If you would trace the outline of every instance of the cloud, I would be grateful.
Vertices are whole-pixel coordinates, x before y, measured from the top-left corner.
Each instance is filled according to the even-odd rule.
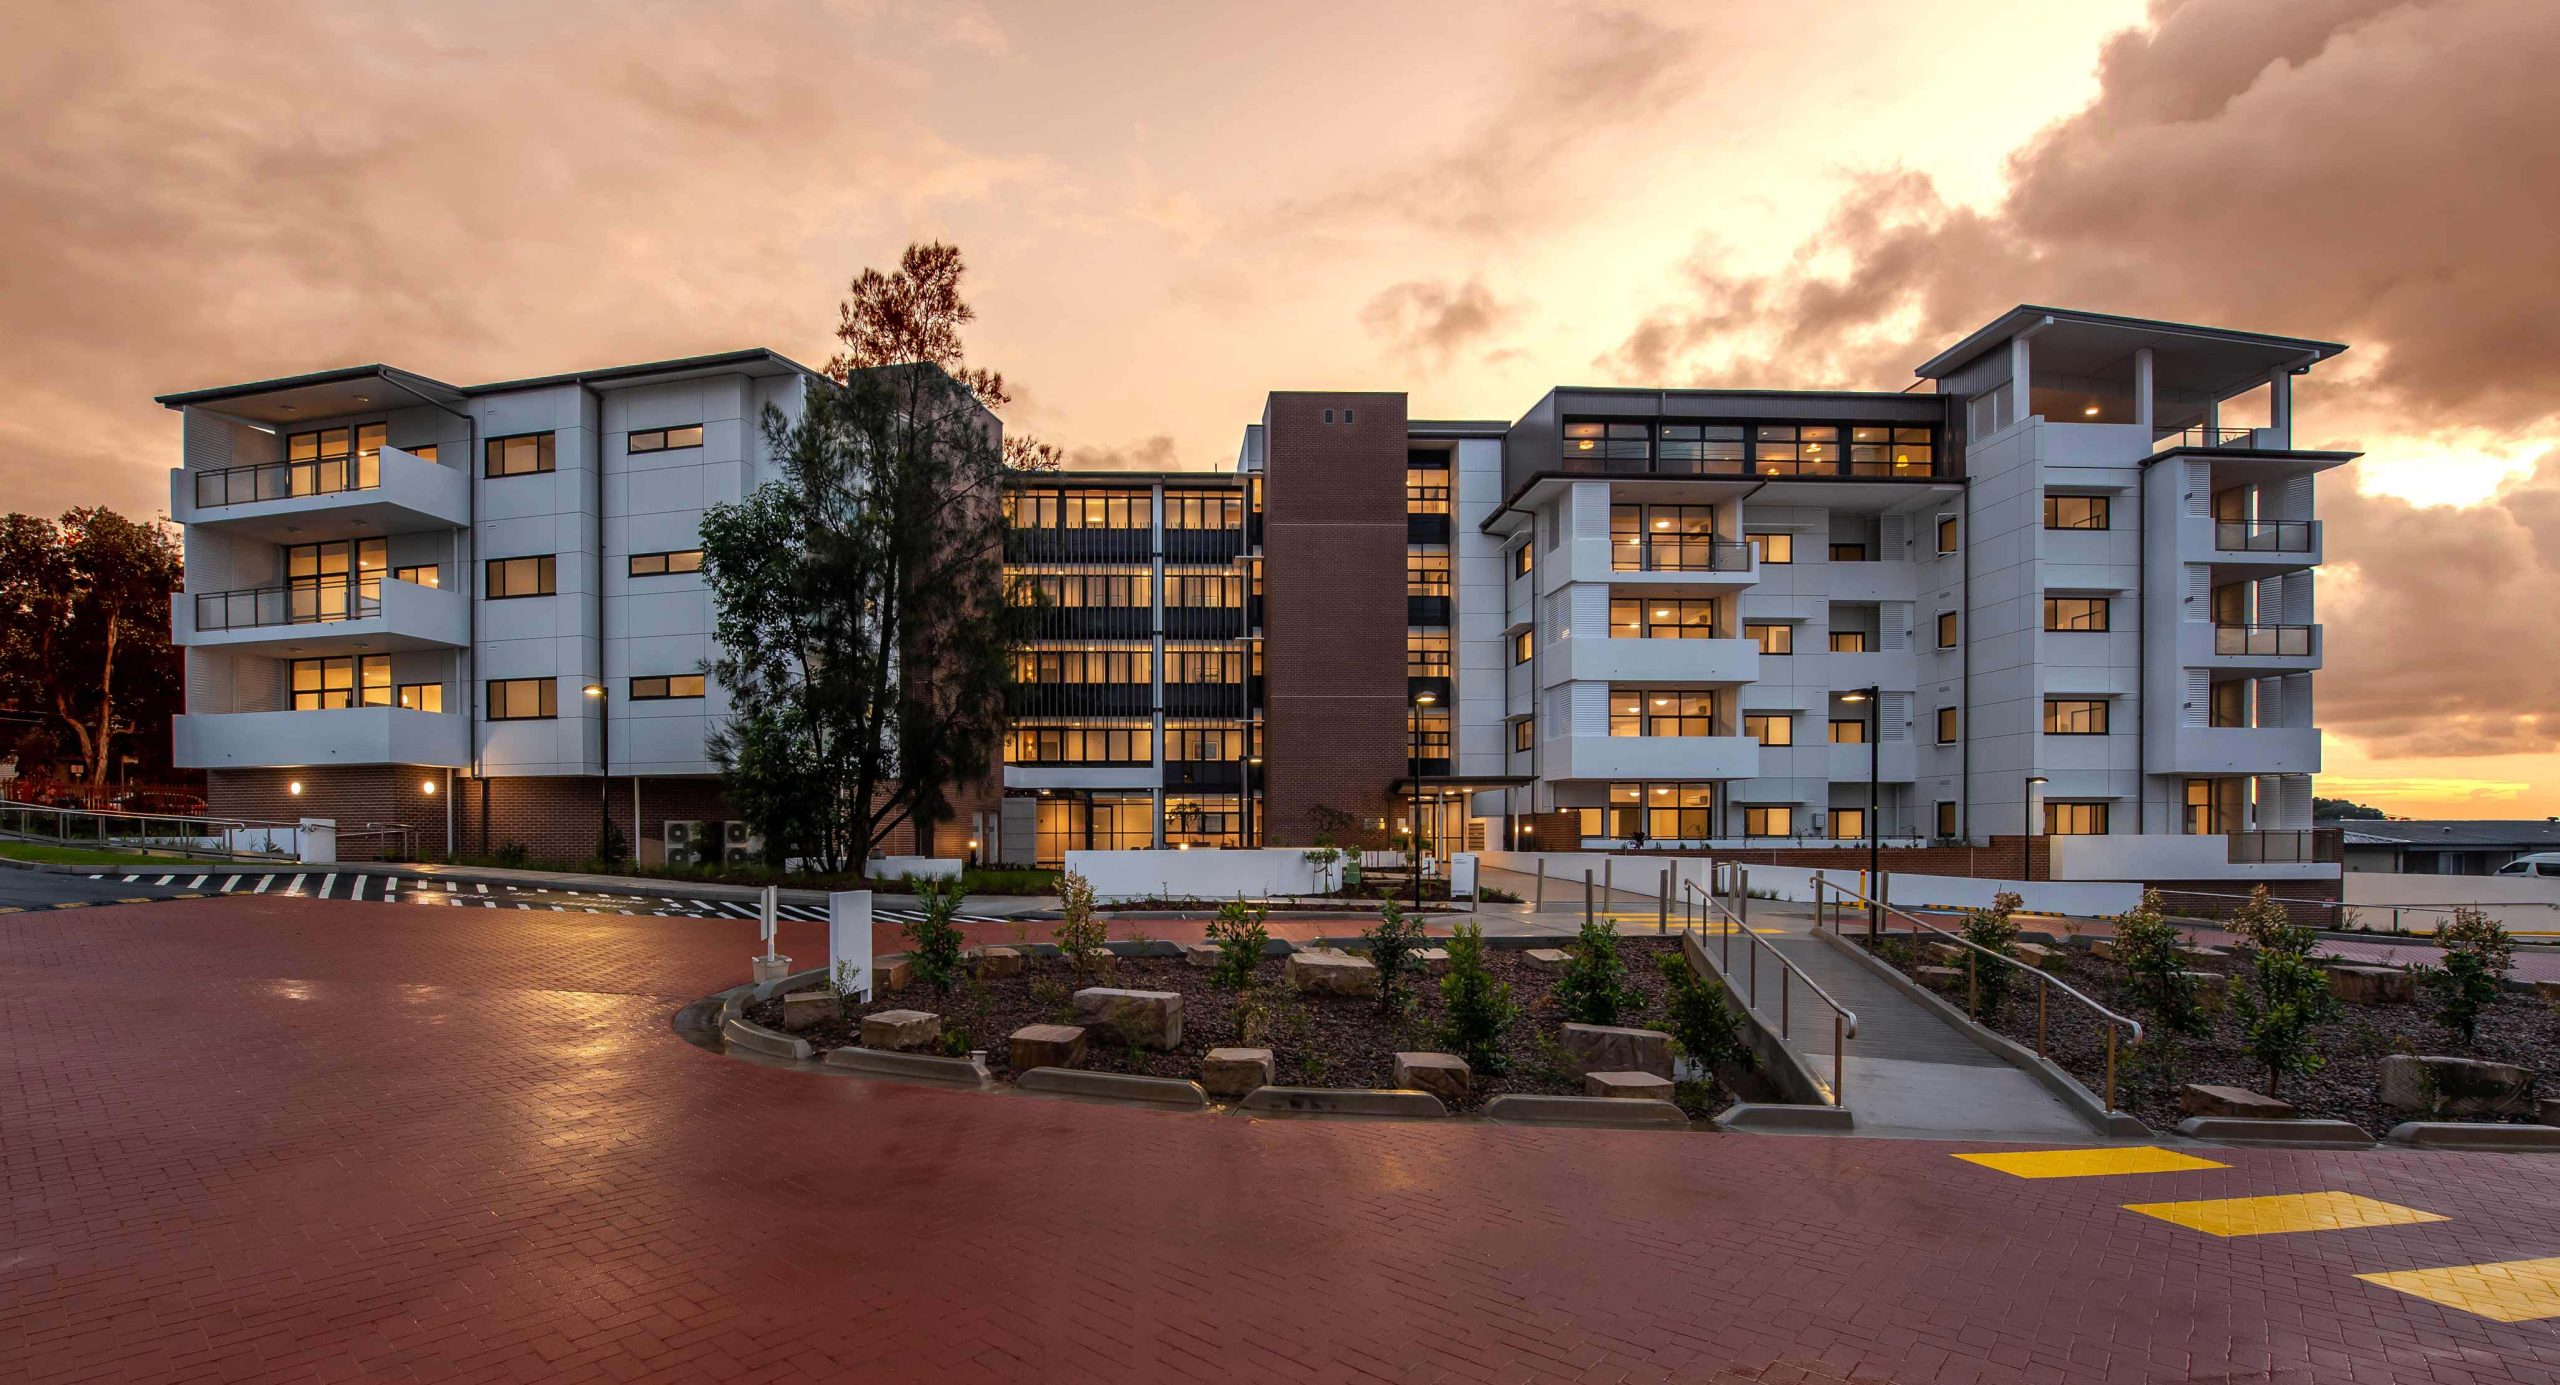
[[[1497,301],[1480,277],[1472,277],[1460,285],[1441,280],[1414,280],[1395,284],[1373,296],[1360,312],[1361,325],[1381,341],[1390,356],[1429,373],[1445,369],[1457,354],[1518,318],[1520,308]]]
[[[1068,470],[1168,471],[1181,469],[1174,440],[1170,435],[1157,434],[1127,446],[1081,445],[1068,448],[1063,465]]]

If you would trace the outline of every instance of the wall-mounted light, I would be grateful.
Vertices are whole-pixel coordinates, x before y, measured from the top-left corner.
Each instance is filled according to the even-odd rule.
[[[299,796],[303,793],[303,784],[299,780],[289,782],[288,789],[290,795]]]
[[[2093,417],[2097,416],[2100,412],[2100,406],[2095,403],[2091,403],[2084,408],[2084,416]]]
[[[606,689],[600,683],[589,683],[582,688],[583,695],[590,698],[603,698],[606,694]]]
[[[422,780],[420,784],[421,793],[430,796],[436,794],[437,786],[433,780]]]

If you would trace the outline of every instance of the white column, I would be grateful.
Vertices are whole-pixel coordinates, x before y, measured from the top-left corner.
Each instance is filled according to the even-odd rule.
[[[2289,448],[2292,444],[2292,429],[2291,370],[2279,369],[2271,374],[2269,381],[2270,395],[2270,430],[2278,447]]]
[[[2155,380],[2153,351],[2148,346],[2137,350],[2134,357],[2134,395],[2135,421],[2147,429],[2153,427],[2155,415]]]
[[[2012,338],[2010,345],[2015,419],[2024,419],[2034,413],[2031,395],[2031,344],[2025,336]]]

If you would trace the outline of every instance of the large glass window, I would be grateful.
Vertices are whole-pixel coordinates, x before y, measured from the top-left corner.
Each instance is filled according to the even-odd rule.
[[[1087,489],[1059,492],[1062,527],[1069,528],[1148,529],[1153,528],[1153,498],[1149,491]]]
[[[2045,805],[2045,832],[2050,835],[2104,835],[2108,833],[2109,804],[2105,802],[2077,802],[2048,800]]]
[[[1617,571],[1714,571],[1716,557],[1713,507],[1702,505],[1649,505],[1623,504],[1611,506],[1612,566]]]
[[[443,712],[443,684],[430,682],[399,685],[395,691],[395,705],[403,709],[436,713]]]
[[[675,674],[667,675],[634,677],[630,680],[629,699],[635,701],[658,700],[699,699],[705,697],[706,681],[703,674]]]
[[[1151,684],[1153,680],[1153,651],[1150,645],[1120,646],[1031,646],[1018,650],[1014,657],[1014,679],[1020,684]]]
[[[1247,754],[1245,729],[1242,723],[1229,721],[1169,721],[1166,726],[1165,758],[1169,761],[1231,761],[1243,759]]]
[[[1615,639],[1641,639],[1712,638],[1715,626],[1715,601],[1702,598],[1618,598],[1609,602],[1609,637]]]
[[[487,684],[487,719],[492,720],[548,719],[556,717],[557,682],[551,678],[528,678],[524,679],[490,680]]]
[[[1169,569],[1165,575],[1165,605],[1169,608],[1239,608],[1242,604],[1242,575],[1231,569]]]
[[[1409,514],[1446,514],[1450,512],[1450,471],[1445,468],[1409,468],[1405,474],[1406,509]]]
[[[1581,809],[1581,831],[1585,837],[1644,838],[1658,841],[1707,839],[1712,836],[1713,786],[1706,782],[1614,783],[1609,786],[1609,805],[1604,809]]]
[[[1152,604],[1153,574],[1149,568],[1123,569],[1013,570],[1009,573],[1026,597],[1035,596],[1044,605],[1060,608],[1146,608]]]
[[[1763,565],[1793,564],[1793,534],[1782,532],[1751,532],[1744,536]]]
[[[1745,805],[1743,809],[1745,835],[1749,837],[1786,837],[1794,834],[1794,808],[1790,805]]]
[[[1407,676],[1418,678],[1447,678],[1451,672],[1451,636],[1447,627],[1408,627],[1406,634]]]
[[[1742,637],[1756,642],[1762,655],[1783,656],[1792,654],[1794,629],[1791,625],[1772,623],[1744,623]]]
[[[1234,530],[1242,527],[1242,495],[1234,490],[1204,491],[1167,490],[1164,497],[1165,527],[1169,530]]]
[[[702,549],[632,554],[628,561],[628,574],[633,577],[686,574],[700,571],[702,564]]]
[[[286,437],[287,493],[291,495],[324,494],[379,485],[379,454],[387,435],[386,424],[373,423],[351,426],[341,426],[290,434]]]
[[[1149,764],[1154,760],[1153,726],[1149,721],[1085,722],[1045,722],[1015,721],[1005,733],[1005,757],[1008,763],[1076,765],[1121,764]],[[1145,840],[1152,841],[1151,829]]]
[[[1664,424],[1659,431],[1657,472],[1672,474],[1739,474],[1743,469],[1744,431],[1741,425]]]
[[[1443,545],[1414,545],[1406,549],[1407,596],[1412,597],[1447,597],[1450,593],[1450,558],[1448,548]]]
[[[1240,797],[1233,794],[1184,794],[1167,796],[1164,810],[1164,839],[1168,847],[1237,847],[1243,845]]]
[[[2063,597],[2047,596],[2044,600],[2044,629],[2050,632],[2103,632],[2109,630],[2109,600],[2103,597]]]
[[[705,432],[700,424],[631,432],[627,436],[626,453],[641,454],[672,450],[701,448]]]
[[[555,434],[548,432],[488,439],[484,446],[484,476],[494,478],[553,472],[556,468]]]
[[[1834,840],[1862,840],[1866,834],[1866,812],[1859,808],[1833,808],[1829,814],[1830,834]]]
[[[1444,705],[1426,708],[1409,706],[1407,710],[1407,754],[1425,760],[1447,760],[1451,754],[1451,735],[1449,711]]]
[[[485,595],[491,600],[556,595],[556,561],[553,554],[488,560],[486,564]]]
[[[1609,704],[1609,734],[1613,736],[1656,737],[1703,737],[1713,735],[1714,693],[1655,689],[1611,689]]]
[[[2043,503],[2044,516],[2043,527],[2048,530],[2104,530],[2110,527],[2110,498],[2105,496],[2047,494]]]
[[[1934,471],[1934,454],[1931,430],[1925,427],[1860,426],[1852,428],[1850,474],[1860,476],[1927,476]]]
[[[394,705],[395,695],[391,680],[391,662],[387,654],[291,660],[288,668],[293,711],[305,711]]]
[[[2052,735],[2106,735],[2109,728],[2109,703],[2106,699],[2083,698],[2046,698],[2044,705],[2043,732]]]
[[[1794,720],[1792,714],[1781,712],[1765,713],[1745,713],[1743,720],[1744,734],[1756,740],[1764,747],[1782,747],[1792,745]]]
[[[1829,744],[1865,745],[1868,740],[1868,721],[1863,715],[1855,718],[1834,718],[1829,721]]]
[[[380,538],[288,546],[284,550],[289,621],[296,622],[330,622],[368,617],[379,613],[380,583],[387,571],[387,540]]]
[[[1758,425],[1753,431],[1752,467],[1755,474],[1769,476],[1838,475],[1843,462],[1839,427],[1826,425]]]
[[[1829,633],[1829,648],[1831,653],[1870,653],[1869,636],[1865,631],[1842,631],[1836,630]]]
[[[1244,681],[1244,651],[1235,647],[1170,646],[1165,653],[1165,682],[1170,685],[1231,684]]]
[[[1640,423],[1571,422],[1565,425],[1563,447],[1564,458],[1569,469],[1621,472],[1643,472],[1649,468],[1649,425]]]

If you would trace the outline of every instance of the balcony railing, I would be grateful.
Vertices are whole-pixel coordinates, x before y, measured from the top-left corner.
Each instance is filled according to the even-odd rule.
[[[2282,521],[2216,520],[2214,545],[2217,550],[2281,553],[2309,553],[2319,545],[2319,521]]]
[[[1677,536],[1645,536],[1620,539],[1613,546],[1613,571],[1718,572],[1749,571],[1752,561],[1752,546],[1746,541]]]
[[[2316,625],[2233,624],[2216,623],[2214,651],[2217,655],[2266,656],[2310,656],[2314,651]]]
[[[2182,449],[2210,449],[2245,448],[2255,445],[2258,430],[2253,428],[2192,427],[2159,437],[2154,444],[2154,453]]]
[[[256,464],[195,472],[196,507],[206,509],[263,501],[373,489],[380,485],[380,454],[371,452],[354,455]]]
[[[2342,837],[2336,830],[2301,829],[2287,830],[2236,831],[2226,834],[2228,862],[2236,864],[2307,863],[2336,863],[2342,859]]]
[[[195,595],[196,630],[206,631],[336,622],[376,617],[380,615],[381,576],[334,577],[293,582],[285,585]]]

